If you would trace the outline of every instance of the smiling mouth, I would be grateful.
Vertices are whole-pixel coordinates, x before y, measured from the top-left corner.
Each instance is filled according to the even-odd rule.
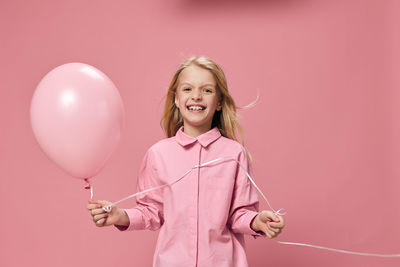
[[[196,106],[198,105],[194,106],[194,105],[192,106],[187,106],[187,109],[190,111],[202,111],[206,109],[206,107],[202,106]]]

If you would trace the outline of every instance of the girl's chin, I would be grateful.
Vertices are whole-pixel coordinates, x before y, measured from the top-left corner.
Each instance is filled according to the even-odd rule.
[[[198,127],[200,128],[205,127],[203,126],[210,124],[205,120],[196,120],[187,118],[187,119],[184,120],[184,124],[185,124],[189,125],[193,127]]]
[[[185,115],[188,117],[205,117],[207,116],[207,112],[203,110],[204,111],[189,111],[187,110]]]

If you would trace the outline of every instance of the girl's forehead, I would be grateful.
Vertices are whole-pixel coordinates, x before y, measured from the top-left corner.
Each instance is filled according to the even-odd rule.
[[[191,65],[183,69],[178,78],[178,83],[181,84],[185,84],[185,83],[193,85],[204,85],[209,84],[215,86],[216,82],[213,73],[210,71],[201,67],[199,67],[195,65]]]

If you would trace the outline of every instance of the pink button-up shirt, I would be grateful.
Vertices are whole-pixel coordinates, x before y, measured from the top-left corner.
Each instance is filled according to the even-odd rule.
[[[255,189],[240,166],[234,160],[226,161],[222,160],[215,163],[194,169],[180,181],[172,185],[136,197],[137,207],[125,210],[130,220],[128,228],[117,227],[121,230],[140,230],[145,229],[160,230],[153,261],[153,267],[187,267],[192,266],[243,267],[248,266],[245,251],[245,245],[244,234],[266,237],[264,233],[253,231],[250,226],[252,220],[258,213],[258,197]],[[195,138],[184,133],[182,126],[174,137],[164,139],[151,146],[145,155],[140,169],[137,186],[137,192],[150,188],[173,182],[179,178],[195,165],[207,162],[220,157],[232,157],[238,160],[248,171],[252,175],[246,151],[240,143],[222,136],[217,127]]]

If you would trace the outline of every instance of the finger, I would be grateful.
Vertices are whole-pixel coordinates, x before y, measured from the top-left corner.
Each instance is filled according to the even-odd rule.
[[[266,224],[264,224],[260,225],[261,230],[260,228],[260,230],[266,234],[268,238],[274,238],[272,237],[276,234],[273,231],[269,230]]]
[[[280,222],[280,218],[282,218],[280,216],[274,213],[273,216],[273,221],[276,222]]]
[[[274,238],[279,236],[280,232],[276,233],[275,234]]]
[[[276,221],[275,222],[279,220],[279,218],[274,214],[275,213],[269,210],[265,210],[261,212],[260,216],[260,220],[264,222],[272,221]]]
[[[267,229],[268,234],[272,237],[269,238],[272,238],[276,236],[276,233],[273,231],[269,229]]]
[[[103,218],[97,221],[96,222],[96,226],[100,227],[103,226],[104,222],[105,222],[105,218]]]
[[[279,215],[277,215],[277,216],[279,220],[276,222],[279,222],[282,226],[283,227],[285,221],[283,217]]]
[[[278,227],[282,224],[281,223],[273,222],[268,222],[268,225],[272,228],[280,228]]]
[[[282,230],[279,228],[275,227],[271,227],[270,224],[272,223],[267,223],[268,229],[276,233],[278,233]]]
[[[263,230],[264,234],[269,238],[273,238],[272,237],[269,232],[268,230]]]
[[[281,228],[281,224],[279,223],[272,222],[268,222],[269,227],[272,228]]]
[[[92,215],[96,215],[104,213],[107,213],[102,209],[92,209],[91,212]]]
[[[108,216],[108,214],[106,213],[102,214],[100,214],[93,216],[93,219],[95,222],[103,218],[107,218]]]
[[[87,207],[88,210],[91,210],[95,208],[101,208],[101,205],[99,204],[88,204]]]
[[[284,222],[283,220],[279,222],[269,222],[269,226],[272,228],[280,228],[280,229],[284,228]]]
[[[271,231],[267,230],[265,233],[267,237],[271,239],[275,237],[275,233],[274,233]]]

